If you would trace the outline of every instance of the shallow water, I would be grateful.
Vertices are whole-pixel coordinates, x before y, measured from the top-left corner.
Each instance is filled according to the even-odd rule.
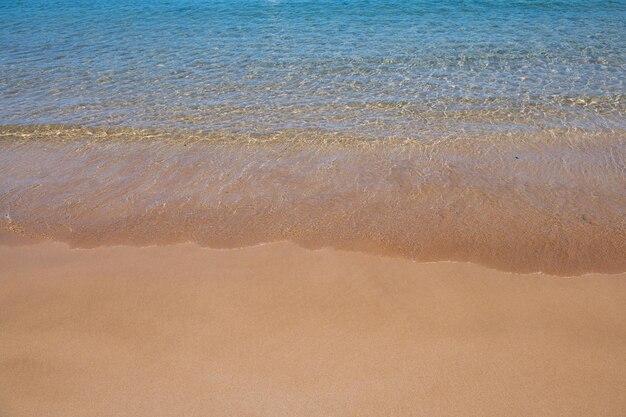
[[[28,235],[66,241],[83,248],[105,244],[148,244],[192,241],[214,247],[232,247],[281,240],[292,240],[310,247],[330,246],[403,256],[424,260],[470,260],[509,270],[550,272],[557,274],[623,271],[626,267],[626,190],[623,183],[626,171],[626,132],[592,134],[559,130],[525,134],[400,141],[392,140],[371,141],[316,134],[313,138],[296,131],[267,136],[234,137],[129,129],[92,129],[62,126],[14,127],[0,129],[0,210],[4,215],[3,228]]]
[[[0,2],[0,222],[5,230],[66,241],[79,246],[121,243],[146,244],[192,241],[211,246],[228,247],[287,239],[309,246],[331,246],[431,260],[471,260],[509,270],[558,273],[626,271],[626,87],[626,2],[622,1],[270,1],[206,1]]]
[[[270,132],[293,128],[343,132],[371,138],[417,136],[438,131],[524,130],[540,127],[624,128],[626,1],[510,1],[492,0],[452,1],[350,0],[280,1],[253,0],[183,1],[4,1],[0,2],[0,123],[34,124],[66,123],[108,126],[133,126],[249,132]]]

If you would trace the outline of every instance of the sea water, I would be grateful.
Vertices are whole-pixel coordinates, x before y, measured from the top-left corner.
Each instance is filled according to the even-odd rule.
[[[626,52],[626,1],[588,0],[375,0],[132,0],[90,1],[0,0],[0,124],[37,124],[64,123],[105,126],[135,126],[239,132],[271,132],[293,128],[348,133],[368,137],[413,137],[438,131],[513,130],[560,126],[590,129],[624,128]]]
[[[504,269],[566,273],[626,271],[626,1],[367,0],[189,0],[31,1],[0,0],[0,228],[9,232],[70,242],[78,246],[167,243],[192,241],[211,246],[229,247],[288,239],[310,247],[331,246],[430,260],[447,259],[476,261]]]

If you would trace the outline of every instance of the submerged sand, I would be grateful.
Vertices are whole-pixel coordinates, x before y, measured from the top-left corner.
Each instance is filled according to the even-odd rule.
[[[463,134],[374,141],[314,131],[291,131],[262,136],[161,131],[124,128],[93,128],[65,126],[0,126],[0,228],[83,247],[126,244],[139,246],[192,242],[215,248],[232,248],[270,242],[292,241],[311,248],[332,247],[405,257],[422,261],[469,261],[512,272],[544,272],[557,275],[570,275],[594,272],[617,273],[626,271],[626,130],[589,131],[560,128],[492,134]]]
[[[16,241],[0,247],[0,413],[3,417],[286,416],[624,416],[626,408],[626,274],[557,277],[541,274],[523,275],[497,271],[467,263],[424,263],[329,249],[311,251],[286,242],[241,249],[217,250],[187,244],[159,247],[105,247],[94,249],[71,249],[60,242],[21,246]]]

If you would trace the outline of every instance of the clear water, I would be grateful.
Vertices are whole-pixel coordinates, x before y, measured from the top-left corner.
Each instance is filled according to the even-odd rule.
[[[569,273],[626,271],[626,1],[364,0],[267,1],[255,0],[183,1],[136,0],[86,1],[0,0],[0,230],[65,241],[79,246],[168,243],[191,241],[210,246],[229,247],[287,239],[310,247],[331,246],[430,260],[450,259],[479,262],[506,270]]]
[[[586,0],[549,1],[529,0],[376,0],[213,0],[120,0],[100,1],[0,0],[0,124],[39,124],[62,123],[105,126],[133,126],[237,132],[274,132],[289,129],[309,129],[352,134],[364,137],[412,137],[453,132],[512,131],[562,126],[589,129],[624,128],[626,61],[626,1]]]

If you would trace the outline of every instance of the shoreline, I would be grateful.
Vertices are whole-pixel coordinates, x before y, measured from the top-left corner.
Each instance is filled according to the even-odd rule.
[[[0,417],[626,417],[626,1],[395,0],[95,1],[0,0]]]
[[[0,246],[0,334],[0,414],[12,417],[47,415],[122,416],[186,415],[359,416],[401,415],[620,416],[626,406],[626,326],[626,273],[611,275],[592,274],[570,277],[500,272],[470,263],[424,263],[332,249],[310,250],[285,242],[238,249],[216,250],[185,244],[168,246],[71,249],[65,244],[48,242],[25,246]]]
[[[130,129],[96,129],[64,126],[0,126],[0,229],[80,247],[126,244],[140,246],[189,242],[212,248],[236,248],[265,242],[292,241],[309,248],[329,247],[429,261],[467,261],[515,272],[541,271],[561,276],[595,271],[607,273],[626,271],[626,223],[623,216],[626,199],[623,184],[626,167],[626,142],[622,131],[576,131],[555,130],[491,136],[386,142],[317,137],[318,132],[283,132],[258,141],[250,137],[227,137]]]

